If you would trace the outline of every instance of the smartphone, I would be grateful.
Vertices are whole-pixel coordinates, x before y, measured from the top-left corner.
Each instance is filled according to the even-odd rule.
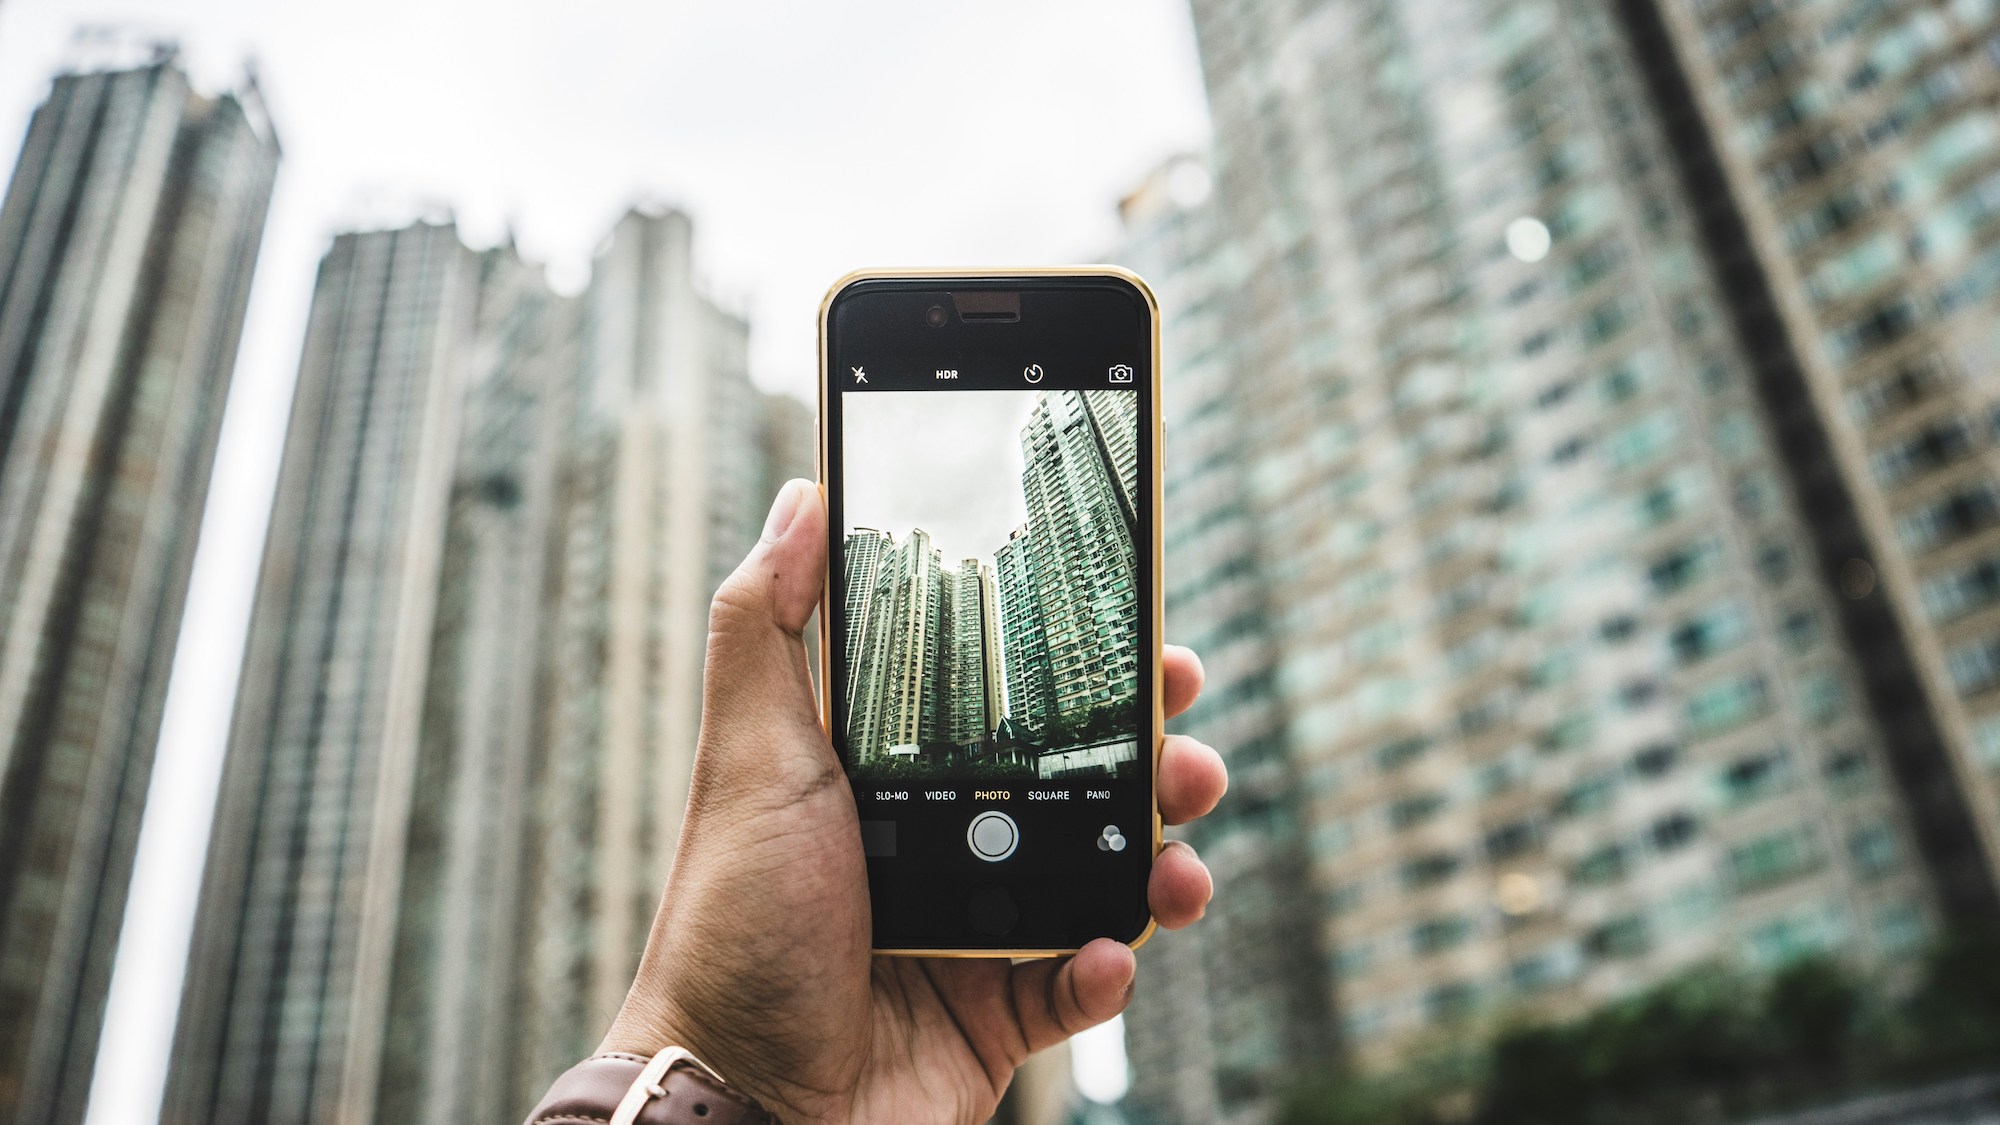
[[[1146,889],[1161,839],[1154,780],[1162,732],[1158,310],[1149,288],[1134,274],[1111,266],[945,272],[863,271],[838,281],[821,306],[818,464],[829,516],[829,564],[821,616],[822,717],[847,771],[859,813],[877,953],[919,955],[1033,956],[1065,954],[1102,935],[1137,945],[1153,931]]]

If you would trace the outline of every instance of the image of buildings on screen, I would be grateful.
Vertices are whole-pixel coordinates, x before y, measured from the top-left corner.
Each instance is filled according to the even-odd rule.
[[[1115,776],[1135,770],[1140,750],[1140,697],[1137,403],[1132,391],[1056,391],[1040,392],[1021,437],[1026,518],[990,556],[945,560],[928,531],[850,528],[845,536],[846,728],[850,772],[869,778],[953,776],[1057,779]]]

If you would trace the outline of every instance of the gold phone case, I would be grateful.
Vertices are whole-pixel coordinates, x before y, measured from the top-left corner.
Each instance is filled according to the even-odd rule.
[[[1146,299],[1151,321],[1151,411],[1146,423],[1151,428],[1153,456],[1147,469],[1150,481],[1152,596],[1150,610],[1156,644],[1151,655],[1153,759],[1150,794],[1152,853],[1156,860],[1164,841],[1158,803],[1158,773],[1164,729],[1164,690],[1160,643],[1163,633],[1162,514],[1163,478],[1163,439],[1160,404],[1160,312],[1156,297],[1146,282],[1131,270],[1111,265],[970,269],[867,269],[854,271],[834,282],[823,299],[818,314],[818,371],[816,453],[818,480],[824,502],[829,467],[826,417],[828,385],[827,316],[838,294],[856,282],[875,279],[933,279],[943,282],[959,279],[1077,277],[1114,277],[1133,285]],[[888,956],[1040,958],[1076,954],[1075,947],[1050,949],[966,949],[875,948],[873,954]],[[833,705],[829,675],[831,574],[824,583],[819,616],[821,722],[829,734]],[[1148,924],[1130,944],[1135,949],[1147,942],[1159,926],[1149,912]]]

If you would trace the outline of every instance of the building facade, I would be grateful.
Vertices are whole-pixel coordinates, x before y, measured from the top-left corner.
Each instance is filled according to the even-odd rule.
[[[1741,334],[1762,344],[1750,355],[1757,379],[1786,440],[1828,469],[1806,484],[1824,557],[1846,588],[1847,628],[1857,643],[1896,651],[1896,666],[1870,671],[1869,694],[1899,719],[1905,786],[1923,803],[1924,845],[1956,910],[1994,912],[1993,870],[2000,869],[2000,551],[2000,460],[1996,460],[1992,393],[1982,388],[1999,358],[2000,260],[1993,238],[2000,205],[2000,131],[1991,112],[2000,82],[1991,58],[1996,13],[1983,3],[1817,5],[1661,1],[1614,8],[1644,63],[1644,82],[1665,113],[1684,185],[1723,204],[1703,212],[1702,235],[1721,268]]]
[[[478,296],[470,338],[463,344],[470,366],[443,535],[443,553],[399,885],[395,941],[374,1120],[415,1122],[506,1120],[533,1103],[546,1076],[533,1068],[546,1024],[532,1004],[538,973],[532,934],[520,922],[531,914],[554,763],[547,759],[551,719],[545,685],[554,672],[546,639],[560,575],[553,538],[562,452],[577,382],[580,302],[552,294],[539,272],[505,248],[480,253]]]
[[[239,94],[209,98],[194,91],[169,48],[135,70],[59,75],[33,117],[0,213],[0,724],[0,1119],[67,1122],[82,1116],[210,471],[280,151],[252,85]]]
[[[1976,577],[1985,524],[1977,500],[1956,503],[1984,456],[1930,432],[1985,415],[1904,360],[1964,361],[1993,318],[1979,295],[1977,185],[1989,160],[1966,106],[1992,77],[1968,62],[1983,12],[1725,5],[1521,3],[1439,3],[1195,3],[1194,12],[1216,131],[1212,196],[1190,203],[1158,184],[1127,206],[1132,261],[1187,311],[1164,375],[1176,446],[1168,462],[1169,628],[1249,658],[1216,676],[1189,725],[1259,749],[1231,758],[1238,779],[1265,753],[1301,796],[1250,843],[1279,887],[1289,854],[1308,888],[1312,966],[1295,964],[1301,989],[1318,978],[1345,1057],[1371,1069],[1466,1047],[1510,1017],[1578,1013],[1714,958],[1771,968],[1813,951],[1893,965],[1945,925],[1989,910],[1993,877],[1979,771]],[[1213,973],[1200,988],[1167,985],[1152,1017],[1143,992],[1133,1018],[1134,1099],[1165,1121],[1264,1120],[1320,1017]],[[1813,282],[1762,257],[1823,227],[1831,230],[1820,284],[1858,275],[1870,296],[1812,332]],[[1884,231],[1939,231],[1952,276],[1876,261],[1895,236],[1869,233],[1864,212]],[[1865,60],[1899,66],[1856,128],[1824,74],[1873,90]],[[1182,968],[1279,956],[1254,929],[1234,949],[1179,952]],[[1893,109],[1905,123],[1883,135],[1897,189],[1879,161],[1845,159]],[[1912,314],[1860,315],[1914,277],[1933,286]],[[1869,213],[1832,201],[1851,180],[1914,209]],[[1841,436],[1877,404],[1899,420],[1866,441]],[[1227,1020],[1247,996],[1264,998],[1261,1020],[1263,1040]],[[1909,485],[1931,503],[1870,500],[1885,478]],[[1812,105],[1838,105],[1816,157]],[[1218,621],[1219,607],[1262,596],[1262,607]],[[1774,169],[1785,162],[1817,187],[1795,189]],[[1919,89],[1951,96],[1926,118]],[[1834,376],[1815,352],[1848,357]]]
[[[952,635],[944,626],[949,606],[944,567],[928,532],[913,528],[900,543],[883,540],[875,580],[859,616],[847,619],[866,623],[859,645],[847,730],[850,759],[856,765],[872,764],[897,750],[914,754],[925,744],[943,741],[950,726],[945,688],[952,661],[948,654]],[[863,531],[848,538],[860,541],[861,554],[873,549],[874,532]]]
[[[771,482],[809,470],[812,450],[797,441],[798,405],[754,391],[744,365],[747,326],[693,286],[690,222],[680,213],[646,208],[619,223],[582,298],[561,297],[509,247],[474,253],[445,225],[341,236],[321,268],[218,814],[167,1097],[166,1122],[504,1119],[522,1114],[555,1076],[591,1049],[623,1000],[670,864],[696,738],[706,617],[714,588],[756,540]]]
[[[439,575],[467,357],[458,345],[471,333],[480,265],[449,225],[420,224],[409,229],[340,236],[324,258],[317,281],[214,822],[163,1113],[167,1122],[256,1120],[276,1123],[365,1119],[374,1108]]]
[[[1021,435],[1023,462],[1022,484],[1028,517],[1026,534],[1011,536],[1008,549],[1023,554],[1013,565],[1025,573],[1024,610],[1003,611],[1006,647],[1042,654],[1048,671],[1044,724],[1074,726],[1136,697],[1138,680],[1137,636],[1139,608],[1136,575],[1136,396],[1122,391],[1064,391],[1042,392]],[[1024,692],[1024,705],[1033,706],[1035,691]],[[1031,729],[1041,729],[1024,714],[1020,718]]]

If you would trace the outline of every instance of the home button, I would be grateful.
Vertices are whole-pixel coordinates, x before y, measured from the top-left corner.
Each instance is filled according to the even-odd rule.
[[[968,827],[967,838],[969,848],[977,857],[990,862],[998,862],[1013,855],[1019,842],[1019,831],[1017,825],[1006,813],[989,809],[975,816]]]
[[[999,886],[988,886],[974,892],[968,902],[968,922],[973,931],[984,936],[999,937],[1011,932],[1018,921],[1018,908],[1011,894]]]

